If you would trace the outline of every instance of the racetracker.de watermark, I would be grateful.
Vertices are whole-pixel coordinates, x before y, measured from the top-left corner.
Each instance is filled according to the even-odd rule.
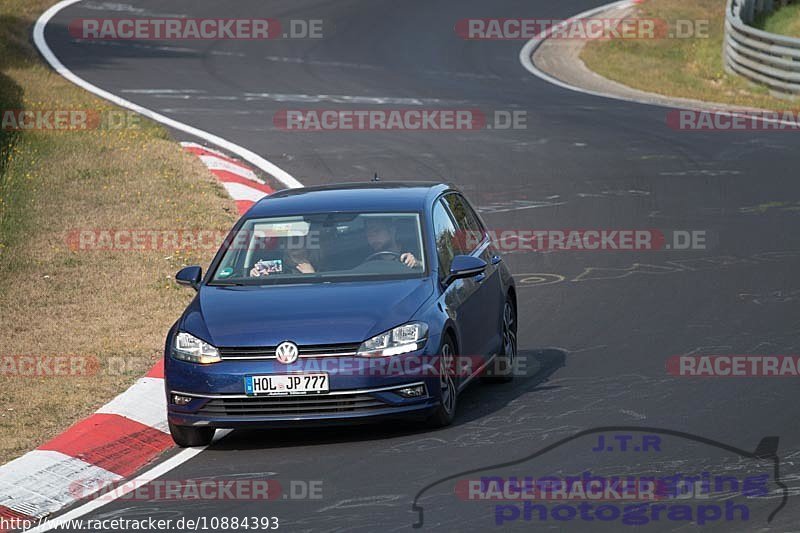
[[[90,252],[102,251],[113,252],[145,252],[150,251],[173,252],[180,250],[216,251],[230,233],[222,230],[166,229],[99,228],[72,229],[66,233],[65,242],[68,248],[73,251]],[[255,246],[250,243],[251,232],[240,232],[230,245],[236,249],[256,249],[259,242],[265,249],[269,245],[263,241],[258,241]]]
[[[640,40],[705,38],[709,36],[710,21],[700,19],[692,20],[688,19],[668,20],[656,18],[642,18],[631,17],[623,18],[540,19],[536,18],[479,18],[461,19],[455,24],[454,31],[460,38],[468,40],[530,40],[547,34],[548,39],[589,41],[594,40]]]
[[[674,250],[705,250],[707,246],[706,230],[615,229],[598,229],[553,229],[549,230],[523,229],[491,230],[486,233],[474,231],[466,231],[458,232],[455,237],[456,241],[466,249],[473,249],[484,241],[487,235],[494,247],[503,252],[556,251],[651,251]]]
[[[667,112],[666,123],[669,128],[680,131],[800,131],[800,112],[792,110],[775,111],[763,110],[705,110],[674,109]]]
[[[320,131],[474,131],[489,129],[504,130],[527,130],[527,112],[523,110],[497,110],[487,113],[479,109],[287,109],[277,111],[273,117],[273,126],[278,130],[307,132]]]
[[[444,357],[440,355],[420,355],[406,353],[392,356],[318,357],[311,356],[301,357],[295,362],[287,365],[286,371],[302,376],[303,374],[324,373],[337,376],[426,378],[447,375],[463,378],[468,378],[484,371],[490,375],[501,376],[528,376],[528,364],[524,358],[517,357],[510,363],[505,359],[497,358],[491,359],[484,356],[451,355]],[[416,348],[421,349],[422,344]]]
[[[88,40],[131,40],[144,41],[153,40],[166,41],[189,40],[257,40],[282,39],[318,39],[323,37],[323,21],[319,19],[295,19],[284,21],[272,18],[235,19],[229,18],[81,18],[72,20],[68,26],[69,35],[75,39]]]
[[[198,479],[137,479],[110,483],[105,479],[89,479],[74,480],[69,487],[70,494],[77,498],[89,497],[94,500],[107,501],[121,500],[142,501],[173,501],[177,500],[190,501],[255,501],[288,500],[319,500],[323,498],[323,480],[307,480],[249,479],[202,478]]]
[[[687,377],[727,378],[746,377],[800,377],[800,356],[794,355],[677,355],[669,358],[666,363],[667,372],[672,376]]]
[[[0,131],[41,131],[50,132],[100,130],[111,130],[140,129],[142,122],[141,116],[133,112],[117,110],[63,109],[6,109],[0,111]]]
[[[28,379],[55,378],[73,378],[90,377],[99,375],[110,376],[121,376],[141,372],[141,362],[135,358],[120,356],[107,356],[102,358],[92,355],[4,354],[0,354],[0,377],[6,377]]]
[[[585,471],[581,476],[562,478],[550,476],[537,479],[530,477],[516,477],[506,478],[495,476],[486,476],[475,479],[462,479],[457,482],[455,489],[458,498],[467,501],[471,500],[492,501],[562,501],[653,501],[665,498],[668,487],[652,478],[642,479],[634,477],[606,477],[594,475]]]

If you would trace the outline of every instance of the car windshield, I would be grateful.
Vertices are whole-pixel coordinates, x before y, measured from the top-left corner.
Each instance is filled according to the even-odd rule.
[[[420,217],[419,213],[332,213],[248,219],[235,234],[226,241],[228,246],[212,277],[210,285],[252,285],[309,282],[329,282],[371,279],[379,280],[421,277],[426,271]]]

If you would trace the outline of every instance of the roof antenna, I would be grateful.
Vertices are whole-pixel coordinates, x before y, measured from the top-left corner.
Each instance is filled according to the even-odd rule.
[[[380,180],[380,179],[377,172],[375,172],[373,177],[372,182],[379,182]]]

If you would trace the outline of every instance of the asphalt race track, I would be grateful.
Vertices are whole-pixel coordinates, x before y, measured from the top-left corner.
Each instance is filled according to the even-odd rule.
[[[45,38],[66,67],[92,84],[187,124],[206,130],[258,153],[308,185],[369,179],[376,170],[385,178],[449,179],[463,189],[493,229],[650,228],[706,231],[706,250],[518,252],[505,256],[519,283],[520,346],[527,370],[510,385],[475,384],[462,395],[455,424],[432,433],[411,425],[234,432],[164,476],[169,479],[278,479],[286,490],[291,481],[321,482],[321,498],[203,501],[117,500],[98,509],[84,518],[172,518],[209,516],[278,516],[281,531],[409,531],[420,516],[411,509],[415,496],[428,485],[448,476],[522,458],[577,432],[605,426],[643,426],[684,432],[752,452],[764,437],[777,436],[780,478],[790,495],[800,490],[800,433],[797,378],[694,379],[670,376],[664,367],[669,356],[684,354],[796,354],[800,352],[800,236],[797,210],[781,207],[800,201],[798,140],[792,132],[685,132],[666,127],[667,109],[585,95],[555,87],[527,73],[517,58],[524,41],[466,41],[456,35],[453,24],[466,17],[566,18],[601,4],[593,0],[532,1],[248,0],[127,0],[142,16],[323,19],[323,39],[299,39],[156,42],[150,41],[77,42],[66,29],[75,18],[129,16],[98,1],[71,5],[50,22]],[[468,131],[282,131],[273,125],[274,114],[285,109],[371,109],[411,107],[452,108],[527,112],[527,128]],[[515,475],[543,468],[564,476],[583,472],[747,471],[749,459],[681,438],[663,438],[673,447],[661,453],[586,453],[598,438],[563,445]],[[445,481],[421,495],[425,528],[458,531],[512,527],[619,531],[614,521],[532,523],[519,520],[496,526],[492,508],[459,500]],[[800,519],[797,500],[792,496],[768,526],[766,516],[783,501],[779,490],[752,503],[749,524],[707,523],[707,530],[789,531]],[[678,530],[694,526],[663,519],[645,526],[653,530]]]

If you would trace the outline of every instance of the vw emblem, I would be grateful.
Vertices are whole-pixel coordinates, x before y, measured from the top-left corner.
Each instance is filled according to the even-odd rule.
[[[299,353],[297,345],[289,340],[278,345],[275,351],[276,358],[280,363],[287,364],[291,364],[297,360]]]

